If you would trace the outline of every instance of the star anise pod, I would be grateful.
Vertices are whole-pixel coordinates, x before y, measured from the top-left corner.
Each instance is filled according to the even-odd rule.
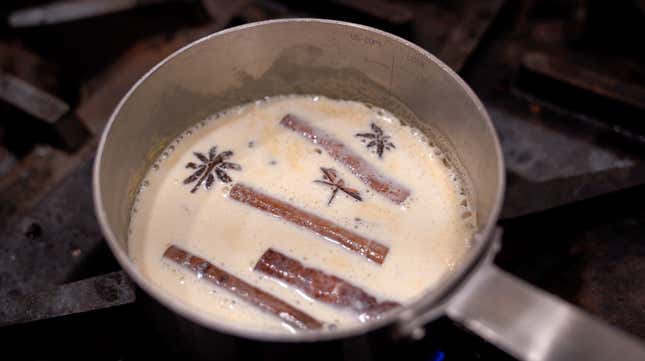
[[[229,150],[217,154],[217,147],[213,146],[209,151],[207,156],[199,152],[192,152],[200,162],[200,164],[190,162],[186,164],[186,169],[196,169],[193,173],[183,181],[183,184],[189,184],[196,181],[195,185],[190,192],[194,194],[203,183],[206,189],[210,189],[215,181],[214,173],[221,182],[230,183],[232,180],[225,170],[241,170],[241,165],[234,163],[224,161],[233,155],[233,152]]]
[[[385,135],[382,129],[372,122],[371,124],[372,133],[358,133],[354,135],[362,138],[362,142],[366,143],[365,142],[369,141],[366,146],[368,148],[376,147],[376,152],[381,159],[384,151],[385,150],[390,150],[397,147],[388,139],[392,138],[388,135]]]
[[[339,190],[345,193],[358,201],[363,201],[358,190],[351,188],[346,186],[344,180],[339,178],[335,169],[331,168],[326,168],[322,167],[320,168],[323,173],[323,180],[315,180],[314,182],[323,184],[328,186],[333,189],[327,205],[331,205],[332,202],[336,195]]]

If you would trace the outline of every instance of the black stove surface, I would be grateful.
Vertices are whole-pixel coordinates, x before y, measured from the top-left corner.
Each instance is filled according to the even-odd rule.
[[[142,71],[185,42],[222,27],[274,17],[319,16],[359,22],[396,33],[430,50],[458,71],[483,100],[500,135],[507,167],[508,185],[502,219],[503,246],[495,261],[504,269],[645,340],[645,209],[640,205],[645,194],[645,127],[639,122],[645,114],[645,53],[638,41],[645,35],[643,14],[634,1],[532,1],[330,1],[318,7],[290,1],[249,1],[230,11],[226,20],[213,20],[206,10],[208,1],[185,4],[173,3],[54,26],[18,29],[0,28],[0,49],[14,49],[0,54],[0,69],[34,83],[70,104],[71,114],[64,119],[83,128],[81,132],[35,119],[1,97],[0,120],[0,335],[3,359],[38,360],[87,359],[125,360],[186,358],[143,313],[144,297],[123,274],[103,240],[93,213],[91,193],[91,165],[97,137],[113,105]],[[397,343],[390,352],[398,358],[416,360],[513,360],[509,356],[444,317],[435,322],[421,341]],[[363,354],[336,348],[311,359],[383,359],[366,348]],[[274,359],[280,355],[264,355],[239,345],[238,359]],[[0,9],[6,15],[26,2],[7,2]],[[84,60],[69,54],[88,53]],[[16,46],[36,55],[24,55]],[[134,22],[141,26],[121,29]],[[125,85],[114,79],[129,78]],[[86,35],[95,31],[97,40]],[[212,345],[216,359],[218,345]]]

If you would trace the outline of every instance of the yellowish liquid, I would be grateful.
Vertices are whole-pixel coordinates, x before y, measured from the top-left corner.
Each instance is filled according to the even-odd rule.
[[[217,115],[188,130],[168,148],[146,176],[134,207],[130,225],[129,254],[146,277],[170,294],[202,312],[240,329],[256,329],[268,332],[296,332],[290,326],[242,301],[227,291],[217,288],[161,258],[168,245],[174,244],[205,259],[244,280],[280,298],[325,323],[340,329],[356,326],[362,321],[352,312],[313,300],[292,287],[253,271],[254,264],[268,248],[273,248],[305,264],[345,279],[381,300],[390,300],[404,304],[410,302],[434,285],[441,276],[453,269],[467,250],[472,231],[459,180],[443,163],[441,151],[431,146],[419,131],[403,125],[390,113],[358,102],[334,100],[316,96],[287,96],[272,98],[238,107]],[[229,198],[227,193],[235,182],[241,182],[274,197],[284,200],[388,246],[390,250],[383,264],[376,264],[311,232]],[[279,124],[286,113],[291,113],[330,133],[385,174],[411,190],[411,196],[402,204],[396,204],[369,188],[315,144]],[[190,192],[194,185],[182,183],[195,170],[185,168],[188,162],[200,163],[192,152],[207,154],[213,145],[221,152],[229,149],[235,153],[227,161],[239,164],[242,170],[225,170],[234,181],[229,184],[216,180],[210,189],[200,188],[194,193]],[[363,198],[360,202],[339,191],[332,204],[327,205],[332,189],[313,181],[322,178],[320,167],[334,168],[347,186],[357,189]],[[354,134],[370,132],[370,123],[377,124],[397,147],[383,153],[382,159]]]

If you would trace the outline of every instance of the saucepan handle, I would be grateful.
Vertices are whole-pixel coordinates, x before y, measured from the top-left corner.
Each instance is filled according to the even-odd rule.
[[[515,357],[524,360],[544,360],[559,361],[582,360],[604,360],[641,361],[645,360],[645,344],[634,337],[608,325],[577,308],[511,275],[492,264],[488,264],[479,269],[449,303],[447,307],[448,316]]]

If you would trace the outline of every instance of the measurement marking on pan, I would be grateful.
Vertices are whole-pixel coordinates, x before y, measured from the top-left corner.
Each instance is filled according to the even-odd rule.
[[[369,46],[377,46],[382,49],[383,45],[379,40],[353,33],[351,33],[350,35],[349,33],[349,38],[353,41],[361,42]]]

